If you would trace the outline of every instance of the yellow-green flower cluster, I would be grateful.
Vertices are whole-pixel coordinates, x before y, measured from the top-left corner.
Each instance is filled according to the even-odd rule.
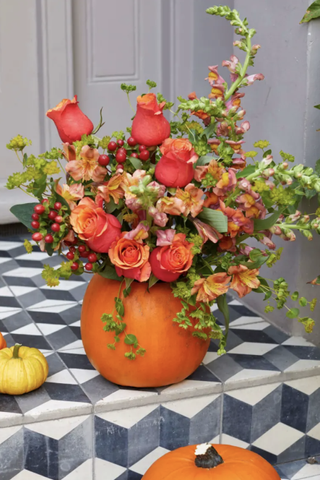
[[[8,149],[18,151],[22,151],[26,146],[30,146],[32,143],[33,142],[25,137],[24,138],[20,135],[16,135],[18,136],[12,138],[8,144],[6,145]]]

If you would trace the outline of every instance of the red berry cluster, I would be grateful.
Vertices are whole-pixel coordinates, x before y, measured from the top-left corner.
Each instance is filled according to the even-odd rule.
[[[56,233],[60,231],[60,225],[63,221],[63,217],[58,213],[63,205],[59,202],[55,202],[53,209],[49,210],[47,218],[53,222],[50,227],[52,231]],[[40,219],[46,211],[45,205],[46,203],[50,204],[48,199],[43,199],[40,204],[36,205],[34,208],[34,212],[31,216],[32,220],[31,225],[34,230],[38,230],[40,227]],[[43,238],[43,234],[40,232],[36,232],[32,234],[32,239],[37,242],[41,241]],[[45,243],[52,244],[54,241],[52,234],[47,234],[44,238]]]
[[[108,145],[108,151],[113,153],[118,164],[124,164],[128,156],[138,158],[143,161],[147,161],[150,157],[150,153],[145,145],[137,145],[137,141],[132,137],[128,137],[127,142],[128,148],[124,148],[125,142],[121,139],[117,140],[117,142],[111,140]],[[100,155],[98,160],[99,164],[103,166],[107,166],[110,162],[110,158],[106,155]]]
[[[78,249],[79,256],[83,258],[87,258],[89,262],[85,264],[85,269],[90,272],[93,268],[93,263],[97,262],[98,258],[96,254],[94,252],[90,252],[87,247],[86,245],[80,245],[77,250],[75,246],[73,246],[69,247],[69,250],[66,256],[69,260],[73,260]],[[78,262],[75,261],[71,266],[71,269],[74,271],[78,270],[79,266]]]

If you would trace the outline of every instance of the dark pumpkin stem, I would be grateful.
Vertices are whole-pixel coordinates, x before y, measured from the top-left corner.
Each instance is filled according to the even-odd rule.
[[[20,358],[19,355],[19,350],[22,345],[20,344],[15,344],[13,351],[13,358],[18,359],[16,358]]]
[[[205,454],[197,455],[196,456],[195,463],[197,467],[201,468],[210,469],[214,468],[223,463],[224,463],[222,457],[221,457],[213,446],[209,446]]]

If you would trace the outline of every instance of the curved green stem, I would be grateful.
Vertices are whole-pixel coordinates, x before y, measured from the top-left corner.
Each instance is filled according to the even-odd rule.
[[[247,52],[246,56],[245,61],[241,70],[241,73],[235,82],[231,85],[230,89],[226,92],[225,99],[225,101],[227,101],[239,87],[244,78],[249,65],[250,60],[251,56],[251,39],[248,35],[247,40]]]

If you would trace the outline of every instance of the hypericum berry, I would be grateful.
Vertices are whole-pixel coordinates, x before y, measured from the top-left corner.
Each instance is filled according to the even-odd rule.
[[[119,148],[118,152],[116,154],[116,161],[119,163],[124,163],[126,160],[126,150],[123,148]]]
[[[108,146],[108,150],[111,151],[115,151],[118,147],[117,143],[113,141],[112,141],[110,142],[109,142]]]
[[[81,253],[81,257],[84,258],[88,258],[89,254],[89,252],[87,251],[85,251]]]
[[[32,235],[32,240],[36,241],[37,242],[41,241],[43,237],[43,235],[39,232],[37,232]]]
[[[94,253],[90,253],[92,254],[89,254],[88,258],[89,262],[94,263],[97,261],[97,255]]]
[[[41,204],[48,203],[49,203],[49,200],[47,199],[42,199],[41,202]]]
[[[39,204],[34,207],[34,212],[39,215],[43,214],[45,211],[45,207],[43,205]]]
[[[61,202],[56,202],[54,205],[54,209],[56,210],[60,210],[62,206]]]
[[[62,223],[63,221],[63,217],[59,215],[58,214],[55,218],[55,222],[58,223]]]
[[[39,220],[39,215],[35,213],[34,212],[31,216],[32,219],[36,221]]]
[[[138,158],[139,156],[136,152],[132,152],[134,153],[131,153],[131,157]]]
[[[31,225],[33,229],[38,229],[40,225],[41,224],[37,221],[33,221],[32,220]]]
[[[124,144],[124,141],[121,139],[120,138],[117,142],[117,143],[121,148]]]
[[[148,160],[150,156],[150,152],[147,150],[142,150],[139,156],[139,159],[143,161],[144,161]]]
[[[51,226],[51,230],[55,232],[59,232],[60,230],[60,225],[57,223],[53,223]]]
[[[116,172],[120,174],[121,173],[123,173],[124,169],[122,164],[118,164],[116,167]]]
[[[92,263],[89,263],[85,264],[85,266],[86,270],[90,271],[94,268],[93,267]]]
[[[44,239],[46,241],[44,242],[49,244],[53,243],[54,239],[52,235],[51,234],[47,234]]]
[[[82,253],[86,251],[86,246],[84,245],[80,245],[78,249],[80,254],[81,253]]]
[[[66,255],[66,256],[69,260],[73,260],[74,258],[74,252],[73,254],[70,250]]]
[[[144,149],[145,151],[147,147],[144,145],[140,145],[139,147],[139,151],[142,152]]]
[[[133,137],[129,137],[127,141],[127,142],[129,146],[134,147],[137,143],[137,142]]]
[[[76,262],[74,262],[71,266],[71,270],[75,271],[79,268],[79,264]]]
[[[50,210],[48,217],[50,220],[54,220],[57,216],[58,215],[56,211],[52,210],[51,212]]]
[[[102,154],[104,155],[100,155],[98,159],[98,163],[102,166],[107,166],[109,164],[110,160],[109,156]]]
[[[69,250],[70,252],[75,253],[76,252],[76,248],[72,246],[69,248]]]

